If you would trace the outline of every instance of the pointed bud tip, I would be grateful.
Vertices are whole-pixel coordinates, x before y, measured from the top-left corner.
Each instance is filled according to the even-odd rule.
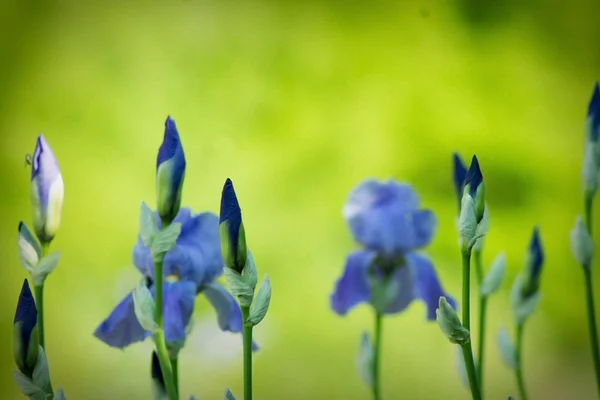
[[[479,163],[476,155],[473,155],[472,159],[471,164],[467,172],[466,180],[465,181],[465,185],[469,184],[473,193],[474,193],[483,180],[483,178]]]
[[[14,324],[27,318],[31,322],[32,320],[34,325],[37,318],[37,311],[34,299],[27,279],[24,279],[21,291],[19,297],[16,311],[14,320]]]
[[[241,211],[235,190],[232,182],[230,178],[227,178],[224,185],[222,192],[220,212],[220,218],[219,223],[229,219],[230,217],[234,217],[238,224],[241,222]]]
[[[600,110],[600,86],[598,82],[596,82],[593,91],[592,96],[589,103],[588,112],[588,116],[595,115],[599,114]]]

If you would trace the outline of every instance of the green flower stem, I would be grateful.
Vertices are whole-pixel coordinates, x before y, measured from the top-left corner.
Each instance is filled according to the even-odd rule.
[[[156,350],[167,393],[170,400],[178,400],[178,394],[175,382],[163,331],[163,320],[162,316],[163,310],[163,257],[154,260],[154,270],[155,302],[155,321],[158,326],[158,331],[154,335]],[[163,230],[169,226],[163,222]]]
[[[162,328],[161,328],[156,332],[154,334],[154,338],[156,346],[156,352],[158,357],[161,370],[169,400],[178,400],[178,393],[175,384],[174,385],[173,373],[170,362]]]
[[[486,322],[487,300],[487,296],[482,295],[479,291],[479,314],[478,349],[477,353],[478,361],[476,365],[477,375],[479,386],[482,393],[483,393],[483,370],[485,347],[485,330]],[[481,257],[481,250],[475,250],[473,254],[478,283],[478,288],[480,288],[483,280],[483,265]]]
[[[250,315],[249,306],[241,306],[243,326],[243,364],[244,386],[244,400],[252,400],[252,330],[253,328],[251,324],[247,324],[246,322]]]
[[[179,393],[179,384],[178,363],[178,358],[176,357],[174,358],[170,358],[170,362],[171,368],[173,375],[173,379],[176,391]]]
[[[373,361],[373,388],[372,386],[373,398],[375,400],[380,400],[380,373],[379,375],[380,367],[381,344],[382,324],[382,315],[379,311],[375,311],[375,324],[374,341],[373,348],[374,346]]]
[[[39,343],[46,353],[47,358],[47,354],[45,345],[44,322],[44,301],[43,297],[44,289],[44,281],[40,286],[34,286],[35,297],[37,312],[37,323]],[[41,246],[41,258],[44,258],[48,253],[49,243],[43,243]],[[48,387],[48,392],[51,396],[51,400],[54,396],[53,389],[50,381]]]
[[[522,342],[524,325],[523,321],[517,325],[516,330],[516,350],[515,354],[516,358],[516,367],[515,371],[517,380],[518,387],[520,395],[520,400],[527,400],[527,396],[524,381],[522,365]]]
[[[462,257],[463,271],[462,306],[463,313],[462,323],[464,328],[470,331],[470,268],[471,252],[470,251],[463,253]],[[473,400],[481,400],[480,389],[478,385],[473,356],[471,342],[469,342],[461,346],[468,377]]]
[[[590,260],[590,265],[583,265],[586,293],[586,299],[588,319],[589,334],[592,350],[592,355],[595,371],[597,388],[600,396],[600,351],[598,341],[598,336],[597,325],[595,315],[594,299],[592,279],[592,266]],[[584,210],[586,226],[591,237],[592,233],[593,196],[587,194],[585,197],[585,206]]]

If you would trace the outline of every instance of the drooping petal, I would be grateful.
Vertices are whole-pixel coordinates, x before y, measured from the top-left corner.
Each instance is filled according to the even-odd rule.
[[[219,283],[214,282],[204,286],[202,291],[203,293],[212,305],[217,313],[218,323],[221,330],[233,332],[242,332],[242,318],[240,309],[238,303],[230,293]]]
[[[192,216],[190,210],[183,208],[173,222],[182,222],[181,232],[173,249],[167,253],[163,262],[163,270],[164,276],[175,275],[181,280],[195,281],[198,287],[212,281],[222,274],[223,261],[221,255],[218,222],[218,217],[214,214],[208,212]],[[133,251],[133,261],[135,266],[146,276],[154,280],[154,266],[150,251],[139,237]]]
[[[203,287],[202,291],[214,308],[217,313],[218,323],[221,330],[236,333],[242,333],[242,315],[238,303],[232,295],[220,283],[214,282],[208,284]],[[252,351],[257,351],[259,348],[257,344],[253,341],[252,346]]]
[[[425,304],[427,309],[426,318],[431,321],[436,319],[436,311],[440,297],[444,296],[452,307],[456,309],[456,302],[453,297],[446,293],[443,289],[431,262],[427,257],[415,253],[411,253],[406,256],[408,264],[412,272],[414,291],[415,297],[421,299]]]
[[[165,334],[165,341],[169,343],[184,342],[186,335],[186,328],[190,321],[193,311],[196,294],[196,286],[194,282],[188,281],[180,281],[176,282],[163,282],[163,326]],[[155,293],[154,286],[151,292]]]
[[[122,349],[133,343],[143,341],[149,334],[140,325],[135,314],[132,293],[130,293],[119,303],[105,320],[99,325],[94,333],[96,337],[110,346]]]
[[[435,216],[428,210],[418,210],[419,200],[417,194],[409,185],[396,182],[392,180],[384,183],[369,179],[361,183],[351,192],[348,200],[343,210],[343,214],[348,223],[354,239],[369,249],[388,255],[396,253],[404,253],[427,245],[432,238],[435,227]]]
[[[361,250],[351,253],[347,258],[346,263],[342,277],[337,282],[330,299],[332,308],[338,315],[344,315],[355,306],[361,303],[370,301],[371,293],[368,276],[368,269],[376,255],[375,252]]]

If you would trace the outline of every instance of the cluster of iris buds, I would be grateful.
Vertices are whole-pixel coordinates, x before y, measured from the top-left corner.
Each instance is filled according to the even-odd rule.
[[[109,346],[121,349],[151,337],[155,348],[149,356],[151,384],[154,399],[180,400],[178,357],[193,326],[192,315],[197,296],[202,294],[215,309],[220,330],[242,334],[244,399],[252,400],[252,355],[259,347],[253,340],[253,328],[263,320],[270,306],[271,284],[266,274],[258,287],[258,272],[247,242],[240,205],[231,179],[227,179],[222,189],[219,216],[209,212],[196,214],[181,205],[187,159],[174,120],[168,116],[156,164],[156,211],[152,211],[145,203],[141,204],[138,236],[132,252],[133,263],[140,273],[139,283],[96,328],[94,335]],[[419,196],[409,184],[392,180],[365,179],[351,191],[342,213],[359,248],[348,254],[342,274],[335,284],[330,299],[331,309],[341,317],[360,304],[370,305],[374,315],[374,330],[362,333],[357,359],[358,373],[371,390],[374,400],[381,400],[381,339],[384,317],[400,313],[416,300],[425,303],[425,320],[435,321],[446,338],[457,347],[456,365],[460,378],[475,400],[484,399],[484,373],[487,303],[502,285],[507,259],[502,251],[486,270],[482,261],[485,239],[490,226],[483,174],[477,157],[473,156],[468,168],[458,154],[453,154],[453,179],[458,207],[457,227],[462,269],[462,295],[459,302],[442,288],[431,259],[424,251],[434,237],[437,220],[432,210],[421,208]],[[64,195],[64,185],[56,158],[45,138],[39,134],[33,155],[27,160],[31,167],[31,197],[33,209],[33,233],[23,221],[18,224],[18,258],[33,282],[34,294],[27,279],[23,283],[14,319],[14,358],[17,368],[13,376],[23,395],[35,400],[66,398],[62,389],[53,390],[44,337],[44,287],[47,278],[58,265],[60,252],[48,250],[59,229]],[[569,235],[573,256],[583,270],[592,358],[600,397],[600,362],[592,280],[594,244],[592,239],[593,203],[600,184],[600,87],[596,83],[587,113],[583,170],[583,215],[578,217]],[[544,262],[544,255],[539,227],[533,227],[531,240],[525,252],[523,267],[515,279],[506,302],[511,308],[514,326],[513,338],[504,327],[497,334],[499,357],[514,372],[520,400],[528,399],[522,357],[524,326],[541,301],[541,278]],[[475,269],[478,310],[476,348],[474,352],[471,318],[471,264]],[[236,397],[226,388],[223,398],[231,400]],[[216,281],[224,273],[228,288]]]

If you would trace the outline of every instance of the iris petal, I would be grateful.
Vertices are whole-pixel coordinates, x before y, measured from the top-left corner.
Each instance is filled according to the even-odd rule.
[[[96,337],[110,346],[122,349],[131,344],[137,342],[142,341],[149,335],[140,325],[135,314],[132,293],[130,293],[118,304],[110,314],[98,327],[94,333]]]
[[[414,290],[415,297],[419,298],[425,303],[427,310],[426,316],[427,320],[435,320],[436,316],[436,311],[440,297],[444,296],[451,305],[456,309],[456,301],[443,290],[431,261],[428,258],[418,254],[414,253],[407,255],[407,260],[412,271]]]
[[[352,308],[361,303],[370,301],[371,293],[368,276],[368,269],[376,255],[374,252],[361,250],[352,253],[348,256],[343,274],[337,282],[330,299],[332,308],[338,315],[344,315]]]
[[[165,335],[165,339],[167,343],[172,343],[184,341],[186,336],[186,328],[190,321],[192,315],[196,293],[196,287],[193,282],[185,281],[180,281],[172,283],[166,282],[163,285],[163,323]]]

